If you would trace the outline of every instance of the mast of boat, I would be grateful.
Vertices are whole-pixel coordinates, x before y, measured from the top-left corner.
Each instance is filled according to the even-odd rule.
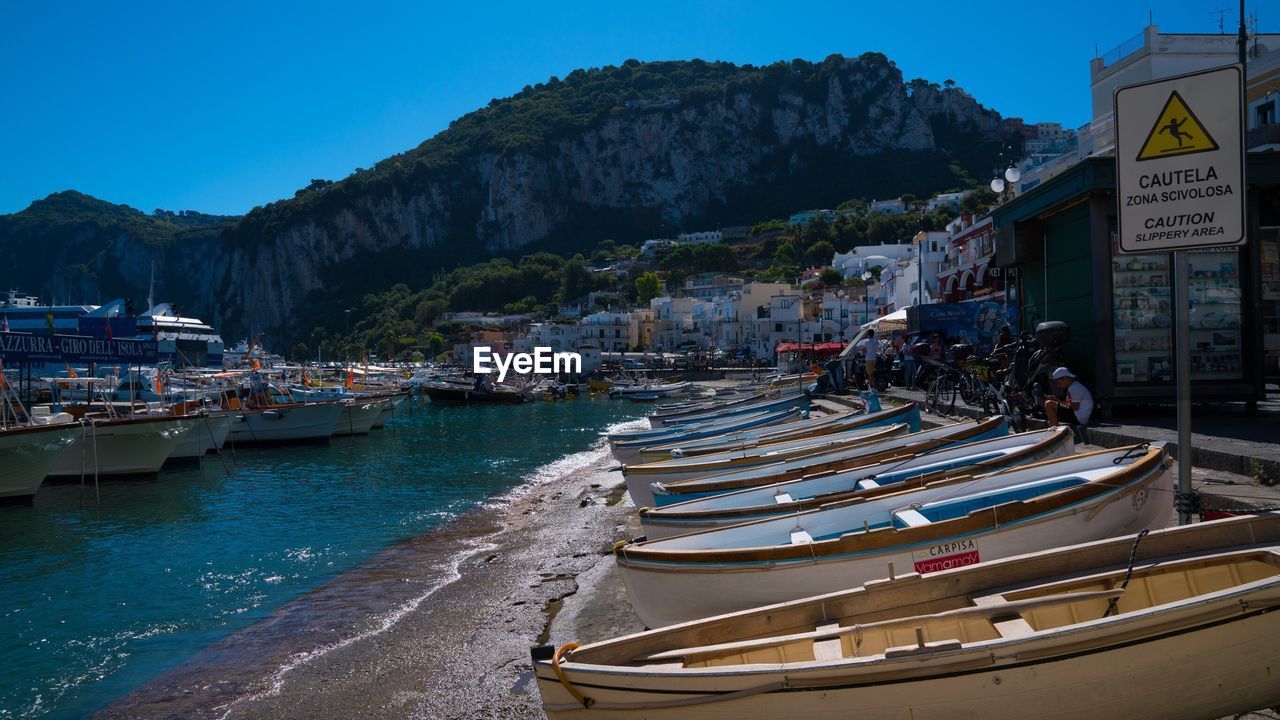
[[[150,266],[150,281],[147,299],[147,312],[150,312],[155,306],[154,300],[155,278],[155,264],[153,259]]]

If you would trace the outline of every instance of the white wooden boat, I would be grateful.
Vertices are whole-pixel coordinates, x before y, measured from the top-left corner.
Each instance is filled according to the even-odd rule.
[[[614,551],[634,611],[650,627],[659,627],[741,609],[837,590],[885,575],[890,563],[900,571],[928,572],[1166,525],[1172,513],[1173,491],[1169,457],[1162,448],[1134,447],[1071,456],[973,477],[964,477],[867,499],[859,498],[789,515],[661,539],[621,544]]]
[[[653,442],[672,442],[683,438],[694,439],[713,436],[746,428],[770,426],[797,420],[805,412],[802,398],[796,404],[749,414],[738,415],[719,420],[690,425],[667,428],[659,431],[647,431],[661,434],[652,437],[648,436],[628,439],[610,439],[612,455],[621,462],[636,462],[640,460],[643,449]]]
[[[615,385],[607,390],[610,395],[616,397],[623,397],[636,394],[645,395],[654,395],[658,397],[674,397],[686,394],[692,390],[692,383],[686,382],[678,382],[674,383],[648,383],[631,386],[623,386]]]
[[[838,450],[842,452],[855,452],[857,448],[881,444],[891,440],[909,437],[909,427],[905,422],[864,427],[810,439],[809,438],[756,448],[632,465],[623,464],[622,469],[634,501],[655,485],[663,486],[754,467],[777,465],[790,459],[801,459]]]
[[[183,437],[195,427],[196,420],[187,416],[141,416],[119,419],[86,419],[84,429],[62,453],[49,471],[49,477],[76,477],[111,476],[148,475],[157,473]]]
[[[261,409],[243,410],[231,429],[231,441],[236,445],[327,441],[331,436],[345,406],[340,402],[329,402],[302,404],[284,404]]]
[[[801,397],[803,393],[799,387],[769,392],[752,393],[748,395],[729,399],[679,404],[665,407],[649,416],[649,421],[652,428],[665,427],[670,420],[677,424],[684,417],[719,411],[731,411],[770,400]]]
[[[682,427],[691,426],[707,422],[724,420],[728,418],[801,405],[807,407],[809,403],[809,397],[798,394],[788,394],[734,407],[726,408],[718,408],[674,418],[667,419],[663,426],[664,430],[675,431]],[[638,435],[647,431],[636,431]]]
[[[385,425],[392,417],[401,404],[408,398],[408,394],[402,394],[372,396],[379,400],[380,406],[380,413],[370,428],[374,429],[379,429],[385,427]]]
[[[715,495],[656,508],[640,508],[640,518],[644,535],[651,540],[815,508],[821,505],[903,488],[907,482],[916,487],[959,475],[973,475],[1022,464],[1071,455],[1075,452],[1073,436],[1069,428],[1057,427],[953,446],[842,471]]]
[[[1280,704],[1280,514],[1270,513],[1153,531],[1140,539],[1128,536],[1027,554],[924,576],[908,573],[823,595],[585,645],[534,648],[534,668],[544,710],[552,720],[648,719],[841,720],[951,720],[955,718],[1067,720],[1198,720],[1220,718]]]
[[[28,502],[35,494],[52,467],[65,450],[83,431],[78,423],[72,424],[11,426],[0,430],[0,502]]]
[[[209,452],[221,448],[229,436],[232,424],[235,420],[236,413],[218,411],[217,412],[203,413],[188,416],[195,421],[191,430],[183,436],[170,454],[169,460],[197,460]]]
[[[904,458],[934,449],[1007,435],[1008,427],[1003,418],[993,417],[978,421],[964,421],[872,443],[792,458],[769,464],[749,466],[738,470],[700,477],[655,483],[643,479],[650,466],[623,466],[630,490],[632,476],[638,476],[635,486],[640,497],[631,495],[637,506],[664,506],[687,500],[753,487],[778,483],[820,473],[839,471],[896,458]]]
[[[906,422],[911,433],[921,430],[919,406],[911,402],[891,409],[870,413],[854,412],[814,417],[776,425],[750,429],[699,439],[683,440],[655,446],[646,446],[641,452],[642,462],[654,462],[673,457],[685,457],[746,449],[835,433],[855,428]]]
[[[376,399],[364,399],[356,398],[343,401],[344,407],[332,433],[334,437],[341,436],[363,435],[368,433],[384,411],[382,402]]]

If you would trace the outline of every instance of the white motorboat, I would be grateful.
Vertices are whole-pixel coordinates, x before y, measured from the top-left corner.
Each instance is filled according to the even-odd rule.
[[[366,399],[354,398],[343,401],[344,408],[333,430],[333,436],[347,436],[367,434],[382,414],[383,408],[382,402],[376,399]]]
[[[53,425],[25,425],[0,428],[0,502],[28,502],[34,495],[54,464],[65,450],[83,432],[79,423],[65,424]]]
[[[300,404],[284,404],[263,408],[242,410],[231,430],[231,442],[236,445],[327,441],[332,435],[345,407],[341,401]]]
[[[48,474],[52,477],[75,477],[145,475],[157,473],[181,440],[195,427],[196,419],[186,416],[140,416],[136,417],[108,419],[85,418],[83,429],[59,457]]]
[[[236,413],[220,411],[198,413],[190,416],[195,421],[191,431],[183,437],[170,455],[169,460],[197,460],[209,452],[221,449],[229,436],[232,425],[236,418]]]

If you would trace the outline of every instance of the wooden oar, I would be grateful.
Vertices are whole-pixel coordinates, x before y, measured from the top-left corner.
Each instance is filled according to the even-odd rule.
[[[665,651],[635,658],[636,662],[662,661],[683,659],[687,662],[735,653],[752,651],[802,641],[834,638],[870,630],[877,630],[894,627],[918,625],[933,620],[960,619],[1014,614],[1024,611],[1085,600],[1106,599],[1119,596],[1125,591],[1117,589],[1068,593],[988,605],[961,608],[937,613],[897,618],[875,622],[773,637]]]

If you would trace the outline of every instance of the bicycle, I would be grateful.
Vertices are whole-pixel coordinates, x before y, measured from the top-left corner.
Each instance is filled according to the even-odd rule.
[[[949,415],[954,412],[956,399],[959,389],[959,374],[956,369],[946,364],[931,358],[926,358],[925,363],[936,369],[937,373],[926,392],[925,407],[937,415]]]

